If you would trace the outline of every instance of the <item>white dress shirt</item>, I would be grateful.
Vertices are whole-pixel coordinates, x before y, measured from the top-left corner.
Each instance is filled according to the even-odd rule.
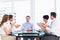
[[[17,29],[15,25],[17,25],[16,23],[12,29],[12,33],[13,32],[20,30],[20,27],[18,28]],[[10,25],[14,23],[16,20],[14,20],[10,22],[11,24]]]
[[[53,21],[52,19],[52,24],[50,26],[52,27],[49,28],[49,32],[53,34],[53,35],[60,36],[60,24],[59,20],[55,19]]]

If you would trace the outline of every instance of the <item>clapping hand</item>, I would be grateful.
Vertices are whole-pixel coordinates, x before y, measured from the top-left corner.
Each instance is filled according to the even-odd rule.
[[[21,26],[17,24],[16,26],[15,24],[16,28],[19,28]]]

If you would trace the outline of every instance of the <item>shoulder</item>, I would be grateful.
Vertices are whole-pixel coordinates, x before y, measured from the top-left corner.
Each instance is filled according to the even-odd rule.
[[[2,26],[2,28],[6,27],[7,25],[6,21]]]
[[[8,22],[6,22],[2,25],[5,26],[6,26],[10,23]]]
[[[6,22],[2,25],[7,25],[9,23]]]

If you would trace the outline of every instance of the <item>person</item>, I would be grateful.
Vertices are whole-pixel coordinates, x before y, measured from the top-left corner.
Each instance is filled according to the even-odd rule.
[[[13,15],[9,15],[9,20],[11,25],[13,20]]]
[[[30,16],[26,16],[26,21],[23,25],[22,23],[22,27],[21,30],[24,31],[33,31],[33,26],[34,26],[31,22],[30,24],[30,19],[31,17]],[[30,40],[34,40],[34,37],[25,37],[24,36],[23,40],[28,40],[30,38]]]
[[[13,15],[9,15],[9,19],[10,25],[15,21],[13,17]],[[13,25],[16,27],[12,28],[14,29],[14,28],[17,29],[21,26],[17,24]],[[14,30],[11,31],[13,32]]]
[[[44,15],[43,18],[43,22],[37,25],[42,29],[42,31],[46,32],[46,30],[47,32],[46,27],[49,27],[49,21],[48,23],[49,16],[48,15]]]
[[[57,21],[57,14],[55,12],[51,12],[50,15],[51,20],[50,27],[48,27],[45,29],[49,32],[46,33],[49,35],[53,35],[60,36],[60,27],[59,23],[60,23],[58,19]]]
[[[46,33],[47,32],[46,27],[50,27],[48,26],[50,25],[48,20],[49,18],[49,16],[48,15],[44,15],[43,17],[43,21],[42,22],[37,24],[37,25],[41,28],[42,32]],[[35,39],[38,40],[36,39],[41,40],[38,38]],[[40,37],[41,39],[41,36]]]
[[[14,34],[12,34],[12,32],[19,30],[20,25],[17,24],[16,23],[12,29],[11,33],[9,34],[10,36],[14,36]],[[10,25],[12,25],[13,21],[16,21],[12,19],[14,19],[13,16],[14,15],[9,15],[9,21]],[[18,38],[18,40],[21,40],[21,38]]]
[[[59,23],[60,23],[58,19],[57,20],[57,16],[56,12],[51,12],[50,16],[51,14],[50,18],[51,17],[52,22],[51,20],[50,29],[51,30],[49,30],[51,34],[58,36],[60,36],[60,27]]]
[[[0,22],[0,26],[2,29],[2,34],[7,35],[9,35],[12,30],[12,29],[14,26],[16,22],[13,22],[11,26],[9,23],[9,15],[5,14],[2,19],[1,24]]]
[[[53,27],[56,21],[56,18],[57,14],[55,12],[51,12],[50,14],[51,22],[50,27]]]

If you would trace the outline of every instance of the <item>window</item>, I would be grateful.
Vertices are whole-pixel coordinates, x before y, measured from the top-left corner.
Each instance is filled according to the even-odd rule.
[[[26,1],[22,0],[20,1],[14,1],[14,11],[16,14],[16,19],[17,23],[21,23],[25,22],[25,18],[28,14],[30,17],[30,13],[31,7],[30,9],[31,5],[31,1],[29,0],[24,0]]]
[[[36,0],[35,3],[36,4],[35,7],[35,23],[42,21],[43,14],[44,15],[50,15],[50,12],[55,12],[55,0]]]
[[[3,2],[0,1],[0,22],[2,18],[2,17],[4,14],[8,14],[11,13],[12,7],[12,3],[10,2],[5,2],[1,1]]]

